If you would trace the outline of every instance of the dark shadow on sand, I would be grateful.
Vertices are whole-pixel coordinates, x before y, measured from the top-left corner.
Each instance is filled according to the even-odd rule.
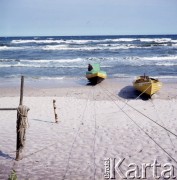
[[[88,82],[86,85],[87,86],[96,86],[98,84]]]
[[[48,123],[56,123],[54,122],[47,121],[36,119],[30,119],[32,120],[41,122]]]
[[[127,86],[123,88],[122,88],[118,94],[119,97],[126,99],[132,100],[137,98],[141,93],[142,92],[140,92],[136,90],[135,90],[133,86]],[[138,98],[143,100],[145,101],[151,99],[151,97],[149,95],[143,94]]]
[[[0,156],[7,159],[14,159],[14,158],[5,153],[0,150]]]

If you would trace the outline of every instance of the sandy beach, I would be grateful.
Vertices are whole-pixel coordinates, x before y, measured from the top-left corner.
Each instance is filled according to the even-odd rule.
[[[164,169],[164,164],[169,163],[174,167],[174,175],[177,175],[177,110],[176,106],[177,102],[177,80],[173,80],[163,79],[163,88],[150,99],[143,97],[136,99],[138,94],[132,86],[132,82],[133,78],[123,78],[119,79],[108,79],[96,86],[90,86],[86,85],[86,80],[82,80],[75,83],[62,82],[58,80],[53,81],[25,80],[24,104],[30,108],[28,116],[29,127],[26,136],[26,143],[22,161],[15,161],[16,141],[16,111],[0,111],[0,179],[7,179],[14,169],[19,180],[40,180],[38,179],[63,180],[100,180],[105,179],[105,160],[109,158],[125,159],[121,166],[124,175],[127,170],[130,163],[135,163],[139,168],[141,177],[142,163],[152,163],[156,160],[161,166],[157,170],[159,177]],[[11,80],[5,81],[1,81],[0,90],[0,108],[17,108],[19,103],[20,81],[18,78],[19,83],[13,84]],[[55,123],[53,107],[53,99],[56,99],[57,112],[59,119],[59,124]],[[147,179],[153,179],[152,168],[147,168]],[[115,179],[121,179],[118,173],[115,173]],[[167,172],[166,176],[171,174]],[[131,173],[132,177],[135,174]]]

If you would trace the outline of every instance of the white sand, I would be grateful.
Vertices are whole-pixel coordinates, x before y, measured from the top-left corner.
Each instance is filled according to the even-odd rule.
[[[172,132],[177,134],[177,110],[176,106],[177,102],[177,92],[174,90],[177,86],[174,84],[166,85],[158,94],[154,95],[153,99],[147,101],[140,99],[134,100],[133,98],[137,95],[132,93],[132,87],[124,88],[126,84],[120,83],[119,85],[112,83],[103,82],[100,86],[93,87],[89,86],[66,88],[41,89],[33,88],[26,90],[24,100],[24,104],[30,108],[28,119],[30,126],[27,130],[26,143],[23,160],[17,162],[14,160],[16,147],[16,111],[0,111],[0,179],[7,179],[12,170],[16,170],[19,180],[28,179],[32,180],[45,179],[56,179],[81,180],[94,179],[99,180],[104,179],[104,158],[125,158],[125,162],[121,168],[125,171],[127,170],[127,164],[134,163],[140,166],[143,163],[152,163],[156,158],[159,164],[170,163],[177,168],[177,137],[153,122],[153,120]],[[18,89],[8,88],[1,88],[0,108],[11,107],[17,107],[19,102]],[[57,111],[59,118],[59,124],[54,123],[53,99],[56,99]],[[132,106],[152,119],[150,120],[136,111],[128,105]],[[148,170],[147,175],[148,179],[152,179],[152,170]],[[117,173],[115,178],[120,179]],[[124,102],[129,103],[126,106]],[[123,111],[119,108],[123,107]],[[177,177],[177,169],[175,171]]]

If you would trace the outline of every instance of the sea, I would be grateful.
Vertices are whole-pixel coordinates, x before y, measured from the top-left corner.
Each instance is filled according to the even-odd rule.
[[[138,76],[144,74],[155,77],[168,78],[177,78],[177,35],[131,35],[127,36],[53,36],[40,37],[36,36],[32,37],[0,37],[0,78],[17,78],[23,75],[28,78],[51,79],[81,78],[85,78],[85,73],[87,70],[88,63],[100,63],[101,69],[107,72],[109,78],[121,78]]]

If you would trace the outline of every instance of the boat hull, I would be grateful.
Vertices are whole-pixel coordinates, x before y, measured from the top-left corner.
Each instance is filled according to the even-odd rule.
[[[97,84],[103,81],[107,76],[106,74],[102,73],[101,73],[97,72],[99,73],[90,74],[86,74],[86,78],[88,79],[91,84]]]
[[[162,86],[162,83],[157,80],[151,79],[147,82],[140,82],[134,81],[133,84],[134,88],[142,93],[146,94],[150,96],[151,96],[160,90]]]

